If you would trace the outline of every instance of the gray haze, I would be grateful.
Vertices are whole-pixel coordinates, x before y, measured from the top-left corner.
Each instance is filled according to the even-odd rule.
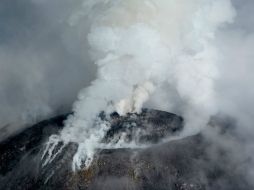
[[[80,26],[77,28],[71,25],[69,21],[70,16],[81,6],[82,1],[54,0],[1,0],[0,5],[0,117],[1,123],[0,127],[1,131],[0,138],[3,138],[15,131],[20,130],[26,123],[33,123],[41,119],[61,113],[70,111],[72,104],[76,99],[79,90],[88,85],[94,78],[96,68],[89,59],[88,52],[87,37],[82,35],[87,26]],[[217,34],[217,41],[220,52],[224,58],[219,65],[220,77],[216,84],[216,89],[218,94],[219,108],[221,112],[236,118],[239,124],[238,130],[244,135],[253,136],[253,129],[254,103],[253,99],[254,95],[253,85],[254,77],[252,73],[253,69],[254,27],[254,1],[250,0],[232,0],[233,4],[238,12],[234,23],[224,26]]]
[[[88,84],[94,75],[95,67],[89,62],[84,41],[81,36],[76,34],[67,22],[68,15],[75,7],[79,5],[80,1],[61,1],[11,0],[2,0],[0,3],[0,119],[1,123],[0,127],[1,131],[0,138],[13,131],[21,128],[25,123],[33,123],[39,120],[56,114],[70,111],[71,106],[76,97],[79,90]]]
[[[0,140],[30,124],[45,118],[70,111],[79,91],[90,84],[95,77],[96,67],[90,59],[86,36],[83,35],[87,25],[75,27],[70,24],[70,16],[79,9],[83,1],[77,0],[0,0],[0,122]],[[227,115],[235,119],[236,123],[237,140],[231,138],[226,135],[222,137],[208,130],[203,133],[219,146],[227,147],[232,153],[232,158],[236,162],[252,181],[254,174],[254,159],[252,154],[254,150],[254,102],[254,77],[253,73],[254,69],[254,0],[231,0],[237,12],[234,23],[222,27],[216,34],[216,42],[223,59],[219,60],[218,68],[220,73],[216,83],[216,88],[218,104],[218,109],[222,115]],[[119,183],[129,183],[124,178]]]
[[[234,23],[223,29],[219,32],[217,42],[224,57],[224,58],[218,66],[221,73],[221,77],[217,84],[217,90],[220,95],[219,100],[220,98],[221,110],[225,113],[230,114],[238,119],[242,126],[248,127],[253,135],[254,102],[253,100],[254,94],[254,89],[253,87],[254,77],[253,73],[254,69],[253,59],[254,61],[254,55],[253,51],[254,47],[254,1],[250,0],[232,0],[233,4],[237,10],[237,15]]]

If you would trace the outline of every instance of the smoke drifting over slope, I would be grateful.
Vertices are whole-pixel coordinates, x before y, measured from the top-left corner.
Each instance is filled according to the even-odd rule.
[[[67,128],[63,131],[60,140],[80,142],[80,149],[76,158],[78,163],[82,158],[92,156],[95,147],[107,128],[106,124],[94,126],[94,120],[100,111],[110,112],[114,110],[121,114],[138,111],[142,106],[160,109],[180,114],[185,118],[186,128],[184,136],[199,132],[201,128],[205,126],[211,115],[221,112],[235,117],[238,122],[238,130],[245,140],[246,154],[252,150],[253,124],[253,103],[252,98],[254,94],[252,86],[253,56],[253,22],[252,18],[254,3],[250,0],[243,1],[237,0],[232,1],[226,0],[190,0],[124,1],[118,0],[114,1],[92,0],[70,2],[66,0],[62,1],[37,0],[11,1],[3,0],[0,4],[1,15],[0,44],[0,101],[1,136],[5,136],[19,128],[21,123],[32,122],[36,119],[68,110],[75,98],[78,91],[86,86],[94,79],[91,85],[80,92],[78,100],[74,105],[74,116],[68,119],[66,123]],[[97,75],[95,76],[95,67],[97,67]],[[201,117],[192,117],[197,115]]]
[[[213,43],[213,38],[218,27],[227,22],[232,22],[235,13],[233,8],[228,0],[221,1],[204,1],[200,0],[190,1],[169,1],[165,0],[155,1],[99,1],[84,1],[81,10],[70,18],[70,24],[74,26],[88,20],[89,34],[83,33],[87,36],[91,49],[91,55],[98,68],[96,80],[92,82],[91,86],[80,92],[79,99],[74,106],[74,116],[66,121],[66,126],[61,135],[61,140],[81,143],[74,160],[74,165],[81,166],[81,160],[86,160],[88,165],[93,156],[95,149],[99,147],[100,142],[108,128],[106,123],[93,125],[97,115],[102,111],[110,112],[116,111],[120,114],[125,114],[129,112],[139,112],[145,102],[149,102],[152,93],[154,99],[159,99],[158,94],[153,94],[157,89],[167,94],[169,102],[175,102],[175,98],[179,99],[182,107],[179,111],[185,119],[185,129],[183,136],[193,135],[200,131],[208,122],[211,115],[215,114],[217,110],[214,83],[218,73],[216,65],[219,59],[216,47]],[[149,105],[162,109],[163,102],[158,101],[155,105]],[[164,92],[162,86],[169,86],[172,90]],[[168,96],[173,90],[177,96],[173,98]],[[167,111],[176,112],[169,105]],[[199,115],[199,119],[193,119],[195,115]]]

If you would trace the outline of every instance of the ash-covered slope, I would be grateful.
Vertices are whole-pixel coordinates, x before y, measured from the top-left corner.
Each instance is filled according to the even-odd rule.
[[[15,136],[8,139],[0,144],[0,190],[17,189],[33,190],[36,189],[66,189],[75,190],[80,189],[101,190],[120,189],[169,190],[203,190],[207,189],[218,190],[252,190],[245,180],[243,175],[233,170],[234,166],[230,161],[230,157],[225,150],[219,148],[215,151],[221,152],[219,158],[211,158],[208,149],[212,144],[204,139],[202,135],[198,135],[165,143],[156,144],[161,140],[167,137],[178,134],[183,129],[183,122],[182,118],[170,113],[154,110],[144,110],[139,114],[132,114],[122,117],[116,114],[111,114],[111,128],[108,132],[103,141],[110,142],[124,132],[131,142],[138,131],[142,131],[137,141],[149,144],[154,144],[151,148],[143,149],[109,149],[99,150],[90,168],[81,170],[73,174],[71,169],[72,159],[77,149],[77,145],[73,143],[68,144],[63,150],[52,162],[45,166],[43,166],[42,154],[45,143],[50,135],[57,134],[62,127],[67,115],[57,117],[40,123]]]

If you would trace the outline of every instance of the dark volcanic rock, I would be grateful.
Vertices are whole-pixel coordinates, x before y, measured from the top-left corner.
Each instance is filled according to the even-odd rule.
[[[108,142],[118,137],[121,133],[125,132],[131,142],[137,130],[141,132],[138,141],[144,143],[151,143],[156,145],[146,149],[130,149],[98,150],[98,151],[90,168],[73,173],[71,169],[72,158],[77,149],[77,145],[73,143],[68,144],[56,158],[49,164],[43,167],[41,158],[45,142],[51,134],[57,134],[62,127],[67,115],[57,117],[40,123],[5,141],[0,144],[0,190],[9,190],[24,189],[24,190],[45,189],[62,189],[75,190],[79,189],[100,190],[108,190],[113,189],[117,190],[126,189],[159,190],[253,190],[246,181],[243,175],[234,170],[234,165],[230,161],[230,155],[222,148],[215,148],[202,135],[198,135],[179,140],[169,142],[162,144],[155,144],[164,138],[178,133],[183,127],[183,122],[182,118],[170,113],[153,110],[144,110],[139,114],[132,114],[122,117],[116,114],[112,114],[110,119],[111,127],[103,141]],[[210,147],[213,147],[213,153],[216,154],[216,158],[210,156]]]
[[[0,175],[4,175],[8,172],[13,169],[13,168],[21,159],[25,155],[31,152],[32,153],[38,153],[38,151],[40,151],[42,144],[51,134],[55,134],[61,129],[63,125],[63,121],[67,118],[67,115],[63,115],[44,121],[43,121],[25,130],[19,134],[15,136],[9,138],[3,142],[0,143]]]
[[[126,137],[126,142],[134,140],[138,143],[153,144],[159,143],[162,140],[173,135],[175,135],[180,132],[183,128],[183,119],[180,117],[174,114],[162,111],[143,109],[140,114],[130,113],[125,116],[120,116],[116,113],[111,114],[109,121],[111,126],[105,137],[103,141],[106,143],[113,140],[115,144],[117,140],[119,140],[120,136],[124,133]]]

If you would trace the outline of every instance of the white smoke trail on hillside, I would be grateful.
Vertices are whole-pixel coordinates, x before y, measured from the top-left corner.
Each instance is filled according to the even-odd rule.
[[[183,106],[179,113],[184,117],[186,125],[182,136],[192,135],[198,132],[205,126],[210,116],[216,113],[217,109],[216,102],[216,94],[214,90],[214,82],[219,74],[216,65],[219,59],[216,47],[213,42],[216,30],[223,24],[232,21],[235,13],[229,0],[110,0],[85,0],[81,9],[70,18],[70,24],[74,26],[85,23],[91,31],[86,35],[91,48],[91,56],[98,68],[96,80],[87,88],[81,91],[73,109],[74,113],[66,122],[66,126],[62,132],[60,139],[67,142],[79,142],[79,148],[73,160],[73,169],[80,168],[82,161],[86,162],[84,166],[89,166],[96,150],[109,127],[105,122],[94,122],[101,111],[108,113],[116,110],[120,114],[125,114],[129,112],[139,112],[145,103],[149,104],[150,99],[160,99],[158,92],[168,95],[168,100],[171,104],[167,106],[167,111],[174,112],[172,104],[177,100],[170,95],[175,94]],[[165,102],[157,101],[149,105],[158,108],[165,108]],[[167,91],[168,87],[173,91]]]

